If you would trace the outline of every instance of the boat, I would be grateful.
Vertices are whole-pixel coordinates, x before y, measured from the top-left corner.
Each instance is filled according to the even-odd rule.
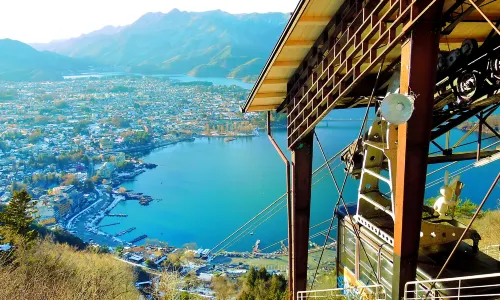
[[[235,137],[228,137],[223,140],[226,142],[230,142],[236,139]]]
[[[256,136],[260,136],[259,129],[257,126],[253,132],[253,135]]]

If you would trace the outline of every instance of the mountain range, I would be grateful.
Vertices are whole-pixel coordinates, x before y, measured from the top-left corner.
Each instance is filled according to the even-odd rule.
[[[15,81],[34,81],[57,80],[62,79],[62,74],[67,73],[83,71],[88,70],[91,63],[84,59],[80,59],[72,58],[52,52],[44,51],[38,51],[30,46],[18,41],[7,39],[0,39],[0,80]]]
[[[119,27],[107,26],[99,30],[70,39],[54,41],[44,44],[32,44],[30,50],[33,59],[28,59],[23,63],[24,57],[16,57],[11,63],[25,65],[30,62],[36,67],[43,66],[39,70],[40,74],[50,74],[49,70],[53,67],[55,74],[71,66],[80,67],[82,63],[105,66],[118,70],[146,74],[158,73],[169,74],[186,74],[202,77],[231,77],[252,80],[258,75],[289,18],[289,14],[280,13],[250,14],[231,14],[219,10],[203,12],[186,12],[175,9],[167,13],[147,13],[132,24]],[[0,54],[0,69],[4,64],[4,53],[9,50],[1,49]],[[44,77],[31,74],[31,78]],[[35,53],[33,47],[40,52]],[[42,64],[43,59],[47,62]]]

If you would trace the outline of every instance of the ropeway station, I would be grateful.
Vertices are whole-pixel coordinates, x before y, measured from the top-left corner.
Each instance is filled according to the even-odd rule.
[[[455,208],[462,189],[467,188],[454,171],[450,174],[447,168],[457,161],[470,161],[473,167],[496,162],[500,157],[498,143],[486,143],[481,132],[487,128],[497,140],[500,135],[486,120],[500,105],[500,1],[426,0],[301,0],[274,48],[243,108],[243,112],[279,112],[287,114],[287,138],[291,162],[277,145],[268,126],[269,136],[287,167],[284,177],[287,183],[289,277],[290,298],[361,299],[500,299],[500,267],[497,259],[480,250],[480,234],[470,226],[499,180],[498,172],[483,179],[492,183],[489,190],[469,224],[464,224],[455,219]],[[321,154],[327,160],[314,128],[330,111],[364,107],[366,112],[358,137],[337,156],[345,165],[345,178],[336,178],[326,162],[338,193],[335,217],[329,227],[338,226],[337,249],[337,285],[328,290],[314,290],[314,280],[308,284],[307,267],[310,219],[313,143],[318,142]],[[441,196],[432,207],[423,204],[428,168],[430,164],[447,164],[432,172],[442,172],[444,180]],[[359,181],[357,204],[349,205],[354,199],[343,199],[343,190],[347,176]],[[474,120],[474,124],[457,142],[450,141],[450,130],[467,120]],[[466,138],[477,131],[476,151],[461,151],[460,147]],[[375,112],[378,119],[368,122],[367,117],[370,110]],[[431,145],[440,151],[430,154]]]

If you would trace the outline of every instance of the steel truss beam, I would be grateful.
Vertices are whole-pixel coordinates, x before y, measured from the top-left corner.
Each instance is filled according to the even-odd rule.
[[[297,148],[292,150],[292,176],[291,223],[291,235],[289,238],[291,243],[289,247],[289,258],[291,261],[292,286],[290,290],[291,294],[291,299],[296,299],[297,292],[306,290],[307,281],[308,259],[308,250],[310,219],[312,171],[313,143],[313,133],[312,131]]]
[[[413,27],[418,20],[436,3],[442,0],[432,0],[428,2],[427,6],[417,9],[417,4],[421,1],[414,0],[409,2],[402,0],[376,1],[372,0],[365,5],[346,29],[341,32],[341,38],[331,37],[337,41],[329,48],[328,54],[323,57],[314,69],[310,68],[307,81],[312,83],[308,89],[302,88],[295,94],[288,93],[289,102],[288,107],[288,145],[291,149],[303,138],[332,110],[339,100],[344,97],[390,52]],[[364,64],[368,64],[365,69],[360,68]],[[395,29],[400,28],[399,35]],[[391,24],[387,26],[389,19]],[[383,10],[386,6],[388,10]],[[383,11],[383,15],[379,16]]]
[[[401,48],[401,64],[400,93],[413,93],[418,96],[414,103],[415,109],[409,121],[398,126],[397,169],[396,175],[395,190],[394,254],[393,260],[394,264],[392,288],[392,299],[400,299],[404,297],[404,289],[406,282],[416,279],[417,262],[421,230],[422,210],[424,199],[428,154],[432,124],[432,115],[436,77],[436,69],[439,46],[439,25],[444,0],[440,0],[435,6],[432,0],[421,0],[412,8],[417,11],[423,11],[427,8],[432,7],[424,16],[422,21],[415,25],[408,40],[404,42]]]

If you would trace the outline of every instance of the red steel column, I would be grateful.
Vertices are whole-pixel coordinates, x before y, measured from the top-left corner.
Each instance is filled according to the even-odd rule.
[[[407,123],[398,126],[397,172],[396,176],[394,246],[394,262],[392,294],[392,299],[401,299],[404,295],[404,289],[405,283],[416,279],[416,273],[422,215],[430,137],[432,126],[432,117],[433,97],[436,80],[437,57],[439,48],[439,22],[444,1],[438,1],[415,25],[408,39],[403,42],[401,56],[400,94],[411,93],[416,94],[415,107],[412,117]],[[413,16],[417,14],[430,4],[431,0],[421,0],[416,3],[412,12]]]
[[[291,240],[291,248],[289,245],[289,259],[291,259],[292,272],[289,273],[293,276],[290,291],[290,299],[297,299],[297,292],[306,290],[307,282],[308,250],[310,217],[311,197],[312,165],[313,149],[313,132],[310,132],[292,151],[292,206],[291,231],[292,235]]]

